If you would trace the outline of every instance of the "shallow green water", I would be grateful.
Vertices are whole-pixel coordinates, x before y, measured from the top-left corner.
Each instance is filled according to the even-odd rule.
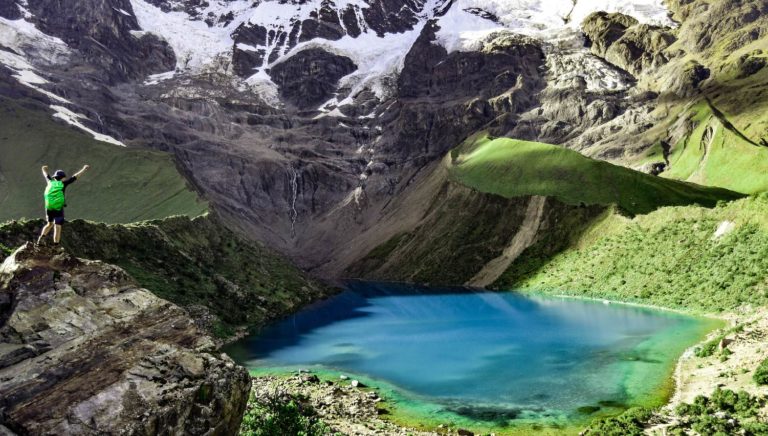
[[[522,295],[514,293],[472,292],[375,283],[355,283],[344,294],[310,308],[226,349],[236,360],[258,373],[277,373],[306,368],[330,376],[342,372],[381,389],[395,406],[393,419],[430,427],[442,422],[487,431],[546,429],[557,431],[575,428],[598,415],[615,414],[632,405],[660,405],[672,391],[671,376],[676,360],[686,348],[699,341],[715,325],[710,321],[652,309],[580,300]]]

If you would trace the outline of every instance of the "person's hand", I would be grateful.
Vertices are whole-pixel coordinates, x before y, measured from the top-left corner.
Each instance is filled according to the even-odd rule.
[[[47,165],[43,165],[42,168],[43,171],[47,171],[48,170],[48,166]]]
[[[83,169],[84,171],[90,169],[90,166],[86,164],[86,165],[83,166]]]

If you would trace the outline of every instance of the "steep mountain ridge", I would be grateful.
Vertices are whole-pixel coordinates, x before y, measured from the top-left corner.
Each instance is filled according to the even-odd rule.
[[[547,255],[553,255],[569,246],[575,238],[615,204],[624,215],[644,214],[662,206],[699,204],[713,208],[719,201],[733,200],[742,197],[734,192],[663,179],[585,157],[576,152],[551,145],[490,137],[484,132],[471,137],[445,157],[428,178],[395,201],[384,224],[391,233],[386,241],[368,251],[344,273],[348,276],[379,280],[405,280],[419,283],[460,284],[492,284],[516,261],[525,261],[526,249],[547,243]],[[370,246],[372,240],[364,235],[353,243],[354,251]]]
[[[745,159],[730,167],[748,172],[753,183],[745,184],[711,170],[707,159],[691,166],[701,138],[692,108],[707,99],[748,140],[735,143],[726,137],[714,163],[735,153],[760,156],[762,114],[734,112],[727,88],[753,101],[762,93],[760,59],[762,7],[743,0],[679,2],[641,0],[629,2],[565,0],[545,3],[532,0],[508,2],[485,0],[389,2],[376,0],[284,2],[216,1],[126,1],[107,7],[102,0],[82,0],[94,13],[74,17],[76,10],[49,9],[44,0],[28,1],[6,10],[0,22],[5,96],[47,104],[57,117],[112,143],[170,151],[184,174],[230,226],[286,254],[303,267],[332,277],[345,267],[329,268],[363,234],[383,244],[392,234],[384,228],[391,203],[425,179],[444,154],[481,129],[496,135],[563,146],[594,157],[656,174],[751,193],[765,185],[761,166]],[[704,40],[722,36],[735,56],[719,56],[720,46]],[[758,87],[756,92],[737,86],[743,83]],[[714,28],[701,25],[707,20],[719,23]],[[77,30],[86,19],[88,32]],[[725,37],[727,30],[742,36]]]
[[[624,79],[596,57],[585,61],[586,51],[577,49],[581,37],[571,31],[595,7],[634,13],[648,22],[667,22],[664,8],[657,1],[638,1],[625,6],[614,2],[561,2],[549,9],[536,2],[389,2],[385,1],[301,2],[160,2],[128,1],[108,6],[99,0],[87,0],[95,3],[88,14],[68,17],[78,11],[50,9],[44,0],[17,4],[19,13],[2,18],[3,62],[10,72],[10,88],[3,92],[15,98],[56,101],[49,106],[62,118],[121,144],[152,147],[172,152],[188,177],[230,224],[290,255],[307,268],[324,263],[354,235],[375,224],[381,210],[417,174],[479,128],[499,117],[512,118],[539,105],[536,95],[549,83],[540,73],[552,62],[542,39],[552,33],[568,35],[569,61],[592,65],[592,71],[608,71],[610,86]],[[154,61],[125,67],[143,47]],[[168,45],[153,51],[146,47],[158,34]],[[587,88],[603,96],[600,81],[592,81]],[[88,33],[76,30],[88,20]],[[533,15],[522,14],[523,7],[537,12]],[[175,64],[163,71],[153,66]],[[162,54],[173,51],[174,60]]]

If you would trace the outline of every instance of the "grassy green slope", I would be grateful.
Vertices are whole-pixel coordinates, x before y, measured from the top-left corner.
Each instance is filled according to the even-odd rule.
[[[689,112],[689,116],[696,126],[694,130],[675,145],[669,158],[670,170],[662,173],[662,177],[684,180],[704,185],[721,187],[748,194],[768,191],[768,147],[752,144],[735,130],[732,126],[727,126],[713,112],[709,105],[704,102],[693,107]]]
[[[615,213],[608,215],[584,234],[574,247],[557,254],[547,263],[528,269],[526,257],[535,247],[530,248],[493,286],[499,288],[515,288],[625,301],[631,301],[704,312],[732,310],[745,305],[764,306],[768,304],[768,194],[722,204],[711,209],[694,206],[662,208],[650,214],[629,219]],[[735,224],[732,231],[718,238],[714,232],[726,221]]]
[[[662,206],[697,204],[713,207],[719,200],[739,198],[738,194],[722,189],[711,188],[652,176],[608,163],[588,158],[575,151],[551,145],[505,138],[492,138],[482,133],[472,137],[452,152],[453,162],[450,173],[454,180],[480,191],[501,195],[508,198],[527,195],[552,196],[568,204],[594,204],[605,205],[616,204],[632,214],[648,213]]]
[[[63,244],[68,251],[78,257],[101,260],[124,268],[144,287],[161,297],[190,309],[192,315],[219,336],[232,334],[234,326],[259,324],[293,312],[302,306],[325,296],[331,290],[317,284],[283,258],[260,245],[244,240],[225,228],[215,219],[207,215],[195,218],[181,217],[123,225],[119,224],[107,225],[78,220],[72,221],[65,229]],[[13,248],[34,237],[42,225],[41,220],[0,224],[0,259],[4,258],[3,247]],[[201,305],[216,318],[211,319],[200,309]]]
[[[155,219],[179,214],[197,216],[206,211],[207,207],[188,186],[177,170],[170,156],[164,153],[126,148],[99,142],[79,131],[54,121],[49,114],[27,109],[10,100],[0,98],[0,222],[12,219],[42,216],[44,181],[39,168],[48,163],[51,171],[60,168],[72,174],[87,162],[93,168],[84,178],[68,188],[68,218],[84,218],[111,223]]]
[[[423,220],[411,231],[399,234],[375,248],[345,271],[348,277],[384,280],[405,281],[438,285],[460,285],[468,281],[493,259],[501,254],[510,243],[510,239],[519,229],[523,221],[531,199],[527,197],[504,198],[496,195],[480,193],[459,185],[446,183],[434,199]],[[602,211],[600,206],[582,207],[563,204],[553,199],[548,199],[543,209],[541,232],[544,236],[552,234],[549,223],[568,223],[575,229],[583,226]]]

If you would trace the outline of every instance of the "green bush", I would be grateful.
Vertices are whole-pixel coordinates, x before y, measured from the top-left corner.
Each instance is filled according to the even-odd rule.
[[[294,395],[280,395],[276,394],[263,398],[257,398],[252,394],[239,431],[241,436],[283,436],[287,435],[304,436],[320,436],[333,434],[330,428],[318,418],[313,408],[304,402],[302,398]]]
[[[717,388],[710,397],[700,396],[695,398],[692,404],[682,404],[675,410],[681,419],[671,430],[671,434],[681,435],[688,434],[692,430],[698,434],[707,435],[723,435],[740,434],[748,436],[768,434],[768,424],[762,422],[758,415],[766,403],[765,397],[755,397],[744,391],[736,392],[730,390]]]
[[[644,434],[644,429],[653,415],[653,410],[647,408],[638,407],[634,408],[630,408],[619,416],[601,419],[594,422],[585,430],[584,435],[617,436],[640,436]]]
[[[12,250],[4,245],[2,244],[0,244],[0,259],[10,255],[12,252]]]
[[[721,335],[717,337],[696,348],[695,351],[695,355],[700,358],[709,357],[713,355],[717,349],[719,344],[725,336]]]
[[[753,376],[754,381],[759,385],[764,385],[768,384],[768,359],[764,359],[761,363],[756,370]]]

